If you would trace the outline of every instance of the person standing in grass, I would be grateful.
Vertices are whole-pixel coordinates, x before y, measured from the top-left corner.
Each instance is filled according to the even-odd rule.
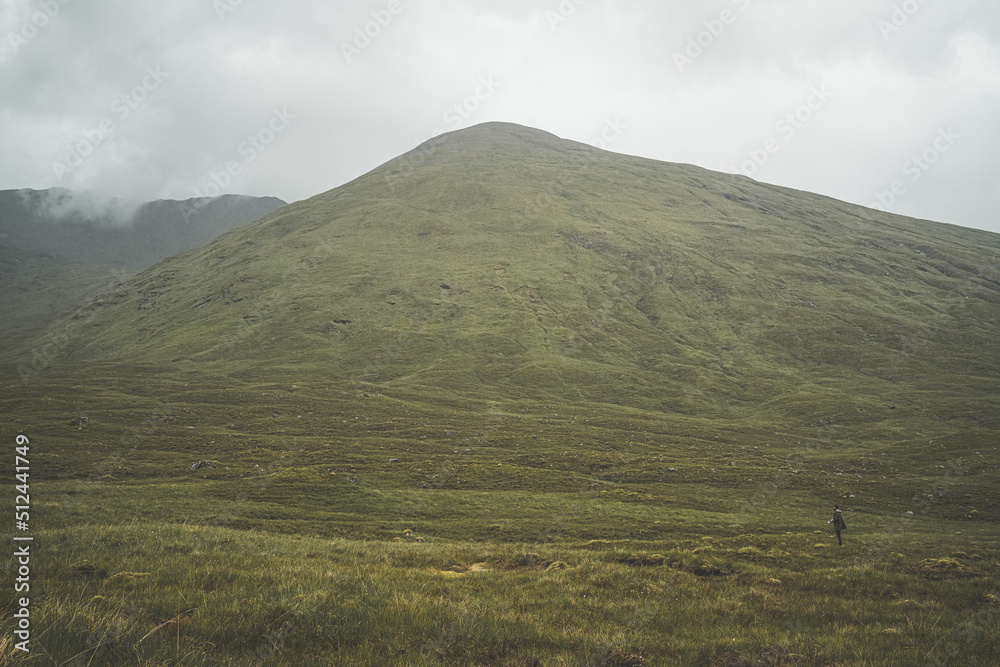
[[[836,503],[834,506],[834,516],[828,523],[832,523],[838,540],[838,544],[842,546],[841,531],[846,528],[846,523],[843,518],[841,511]]]

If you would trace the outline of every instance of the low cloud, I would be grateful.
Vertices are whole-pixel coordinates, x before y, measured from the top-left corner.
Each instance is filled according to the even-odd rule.
[[[897,212],[1000,231],[991,209],[992,196],[982,171],[998,172],[1000,96],[1000,6],[969,0],[918,3],[921,9],[907,13],[901,0],[846,0],[836,6],[780,0],[721,0],[710,7],[677,0],[609,3],[559,0],[470,3],[453,0],[371,0],[365,3],[320,3],[296,0],[281,4],[229,0],[163,5],[106,0],[50,0],[51,16],[39,14],[39,0],[0,0],[0,75],[6,86],[0,105],[0,189],[66,187],[134,200],[187,199],[218,185],[220,192],[300,200],[345,183],[442,131],[493,120],[517,122],[585,143],[607,118],[628,118],[631,131],[614,145],[617,151],[728,172],[774,136],[783,140],[753,177],[866,205],[894,179],[901,163],[941,127],[953,126],[965,139],[899,205]],[[826,85],[836,93],[793,137],[774,129],[777,120],[798,109],[814,87]],[[239,147],[266,126],[275,109],[288,110],[296,119],[250,161]],[[697,55],[679,71],[675,54]]]
[[[125,200],[117,197],[110,197],[99,192],[73,191],[62,188],[54,188],[41,191],[23,190],[19,193],[26,208],[56,222],[85,224],[100,228],[122,227],[132,223],[142,202]]]

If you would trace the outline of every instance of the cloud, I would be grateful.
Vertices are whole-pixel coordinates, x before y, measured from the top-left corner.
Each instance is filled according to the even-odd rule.
[[[120,198],[108,197],[102,193],[85,191],[72,191],[61,188],[54,188],[41,191],[23,190],[19,193],[27,210],[37,211],[47,218],[53,220],[88,224],[98,228],[105,228],[125,226],[133,222],[135,214],[142,203],[134,201],[127,201]]]
[[[384,0],[353,2],[200,0],[174,3],[56,0],[59,10],[14,50],[9,41],[39,9],[35,0],[5,0],[0,21],[0,73],[10,92],[0,102],[4,151],[0,166],[0,188],[64,186],[141,199],[190,197],[234,161],[239,167],[224,191],[298,200],[342,184],[439,132],[490,120],[516,121],[580,141],[591,141],[610,118],[628,124],[613,150],[730,171],[771,137],[783,140],[753,177],[865,204],[897,176],[904,162],[942,127],[954,126],[964,139],[892,210],[1000,231],[1000,224],[989,213],[991,174],[996,172],[1000,128],[996,128],[1000,9],[976,0],[912,3],[884,0],[849,0],[833,5],[775,0],[718,0],[707,4],[637,0],[607,3],[562,0],[487,2]],[[808,101],[811,89],[825,84],[834,94],[791,137],[777,132],[776,123]],[[249,161],[239,147],[265,130],[276,109],[295,118]],[[65,171],[54,168],[105,122],[112,128],[77,166]],[[693,41],[701,46],[691,63],[679,70],[676,58]],[[166,74],[155,86],[142,91],[151,67]],[[899,16],[894,6],[919,9]]]

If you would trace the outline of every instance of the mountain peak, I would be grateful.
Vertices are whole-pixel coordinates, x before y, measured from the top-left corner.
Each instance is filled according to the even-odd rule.
[[[508,122],[491,121],[437,135],[421,144],[402,158],[415,154],[428,154],[441,149],[454,149],[479,157],[485,157],[502,155],[510,157],[515,156],[527,157],[541,153],[555,151],[562,153],[579,152],[581,148],[592,149],[584,144],[561,138],[549,132]]]
[[[359,186],[365,183],[376,187],[372,194],[378,196],[385,194],[384,185],[390,185],[390,196],[399,196],[398,187],[405,182],[418,185],[427,177],[440,178],[447,172],[446,180],[454,187],[459,181],[471,178],[477,181],[494,179],[509,180],[510,175],[523,180],[526,176],[520,169],[559,165],[558,169],[589,163],[598,155],[608,158],[613,155],[583,143],[561,138],[549,132],[508,122],[491,121],[437,135],[359,178],[354,184]],[[420,176],[414,182],[411,176]]]
[[[550,142],[560,142],[564,140],[549,132],[535,128],[503,121],[489,121],[453,131],[438,136],[449,136],[458,140],[491,140],[495,141],[514,140],[525,141],[533,143]]]

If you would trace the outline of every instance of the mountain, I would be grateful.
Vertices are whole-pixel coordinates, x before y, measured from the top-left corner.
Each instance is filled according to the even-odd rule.
[[[0,334],[28,328],[41,324],[63,310],[87,305],[102,290],[134,275],[135,271],[112,265],[69,261],[64,258],[25,251],[10,245],[0,244],[0,313],[4,313],[0,325]]]
[[[164,258],[205,244],[227,231],[257,219],[286,204],[282,200],[271,197],[252,197],[232,195],[183,201],[163,200],[143,203],[133,209],[118,200],[96,203],[87,195],[59,188],[47,190],[0,190],[0,237],[7,244],[36,253],[60,256],[72,261],[121,265],[138,270],[144,269]]]
[[[257,219],[284,205],[280,199],[231,196],[182,201],[155,201],[130,208],[120,201],[98,202],[84,194],[57,188],[43,191],[25,190],[0,191],[0,310],[4,315],[0,325],[0,333],[13,332],[43,323],[59,311],[82,308],[103,291],[168,256],[204,245],[224,232]]]
[[[480,400],[546,400],[629,406],[666,414],[776,415],[873,423],[912,414],[992,422],[1000,360],[1000,286],[996,260],[1000,239],[996,234],[888,214],[820,196],[693,167],[615,154],[513,124],[490,123],[440,136],[339,188],[286,207],[185,254],[172,257],[99,299],[95,316],[66,351],[67,359],[153,364],[165,370],[182,363],[257,375],[278,367],[437,397],[460,396]]]
[[[924,664],[932,654],[997,663],[997,623],[969,623],[996,609],[1000,468],[999,235],[884,213],[738,176],[611,153],[518,125],[488,123],[438,137],[340,187],[281,209],[146,269],[36,327],[0,337],[0,422],[17,457],[19,493],[6,496],[16,529],[37,559],[30,583],[33,653],[59,665],[85,659],[100,664],[318,664],[803,664]],[[826,523],[838,502],[849,527],[841,548]]]

